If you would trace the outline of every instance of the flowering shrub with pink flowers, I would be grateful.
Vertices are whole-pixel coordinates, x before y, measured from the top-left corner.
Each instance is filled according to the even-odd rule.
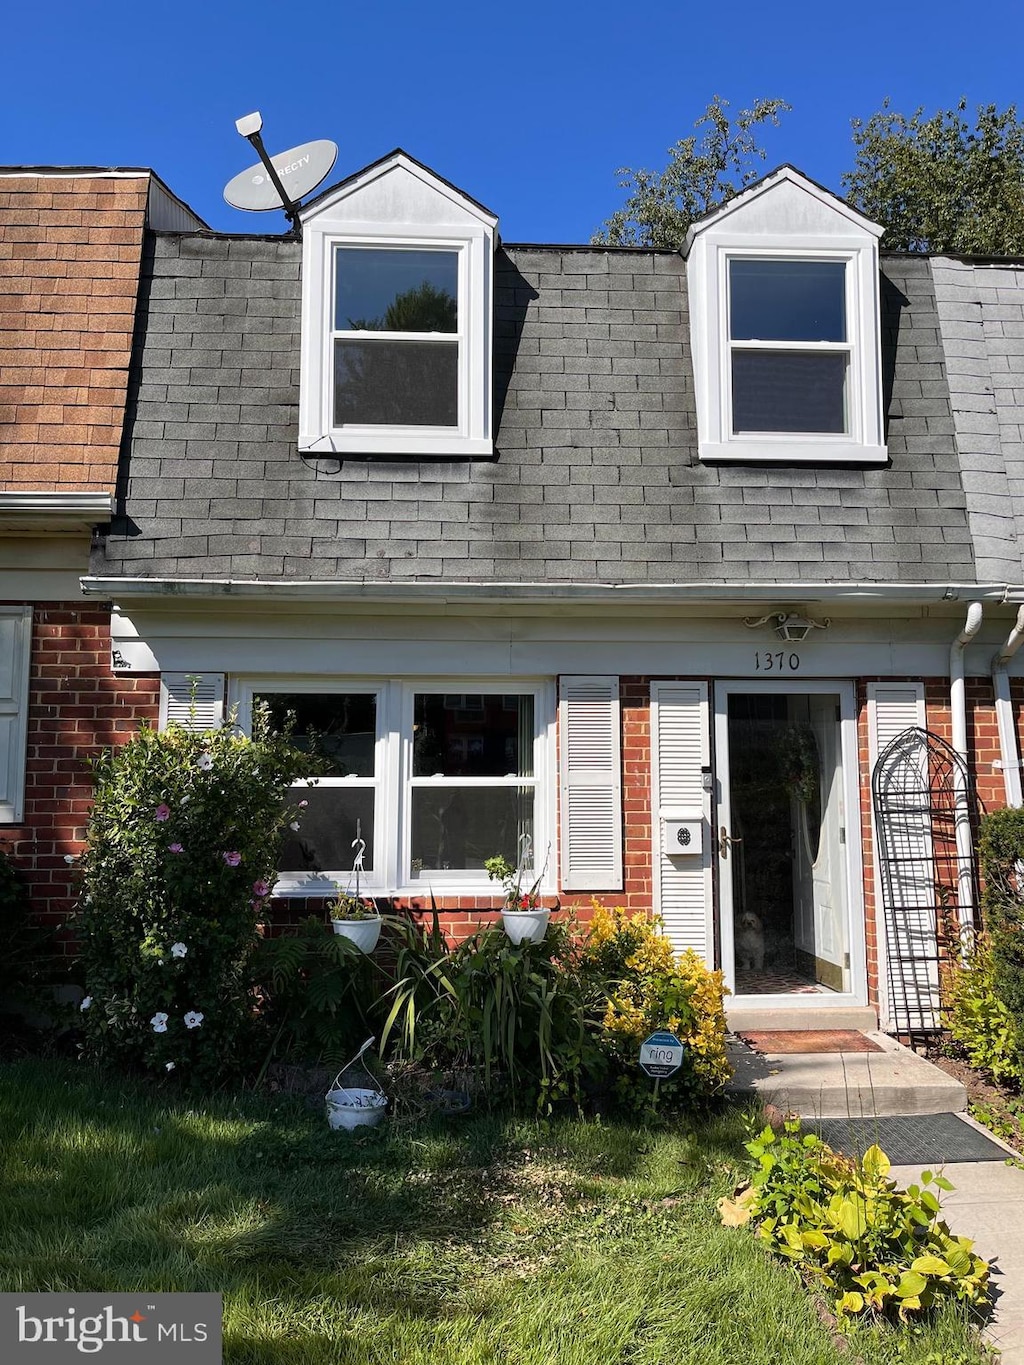
[[[88,1053],[101,1059],[210,1082],[235,1065],[245,1065],[252,1029],[251,962],[266,899],[271,893],[282,832],[302,817],[301,790],[289,787],[311,772],[311,757],[292,748],[286,735],[272,732],[265,714],[256,711],[251,740],[232,724],[200,733],[174,726],[160,733],[146,728],[124,745],[95,761],[95,797],[88,828],[88,848],[81,861],[82,897],[78,916],[86,990],[80,1013]]]

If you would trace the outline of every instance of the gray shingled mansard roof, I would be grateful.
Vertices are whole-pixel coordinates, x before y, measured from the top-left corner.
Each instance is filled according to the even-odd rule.
[[[703,466],[698,460],[684,260],[670,251],[508,245],[497,253],[495,280],[496,458],[461,463],[300,456],[297,449],[301,246],[293,239],[152,233],[146,255],[129,423],[122,464],[122,517],[93,554],[93,575],[190,579],[330,579],[362,582],[624,584],[821,582],[920,583],[1021,582],[1024,517],[1024,267],[890,255],[882,256],[883,371],[890,467]]]

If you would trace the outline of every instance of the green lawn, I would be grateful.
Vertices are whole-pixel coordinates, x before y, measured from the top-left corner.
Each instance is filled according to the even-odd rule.
[[[626,1125],[467,1118],[433,1126],[352,1136],[329,1131],[323,1119],[299,1103],[248,1096],[204,1102],[103,1079],[97,1073],[61,1063],[28,1061],[0,1066],[0,1290],[211,1290],[225,1293],[225,1360],[280,1365],[384,1365],[614,1365],[851,1365],[851,1361],[959,1365],[982,1360],[970,1329],[951,1316],[916,1336],[885,1330],[858,1333],[853,1354],[838,1349],[810,1298],[788,1269],[772,1262],[748,1232],[720,1228],[714,1202],[732,1186],[742,1151],[744,1120],[736,1110],[664,1133]]]

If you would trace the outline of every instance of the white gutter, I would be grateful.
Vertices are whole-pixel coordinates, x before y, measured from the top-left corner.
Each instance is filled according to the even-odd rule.
[[[1024,606],[1019,608],[1015,624],[1002,648],[994,655],[991,666],[1000,749],[998,765],[1003,771],[1007,807],[1019,808],[1023,803],[1020,754],[1011,698],[1008,674],[1008,664],[1024,640]]]
[[[953,748],[966,764],[968,760],[967,741],[967,722],[964,675],[965,670],[964,649],[981,627],[984,607],[980,601],[972,601],[969,607],[965,625],[950,646],[950,698]],[[972,869],[972,847],[970,817],[966,788],[959,770],[955,768],[955,833],[957,853],[958,913],[962,932],[973,927],[975,915]]]
[[[906,583],[897,585],[873,583],[816,583],[686,582],[682,583],[460,582],[388,582],[349,580],[216,579],[103,576],[87,575],[79,579],[84,595],[116,600],[131,598],[280,598],[313,601],[371,601],[467,603],[486,601],[529,604],[623,603],[652,605],[733,602],[739,606],[759,601],[782,605],[827,602],[927,605],[970,598],[1001,605],[1012,597],[1024,602],[1024,587],[993,584]]]

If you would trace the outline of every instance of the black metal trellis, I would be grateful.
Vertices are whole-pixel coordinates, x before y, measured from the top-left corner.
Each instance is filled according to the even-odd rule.
[[[911,1036],[933,1033],[940,1028],[940,964],[949,954],[958,955],[963,935],[973,930],[977,920],[978,886],[975,846],[979,810],[971,771],[961,757],[942,737],[915,726],[897,735],[879,755],[871,775],[878,867],[885,931],[891,1021],[894,1032]]]

